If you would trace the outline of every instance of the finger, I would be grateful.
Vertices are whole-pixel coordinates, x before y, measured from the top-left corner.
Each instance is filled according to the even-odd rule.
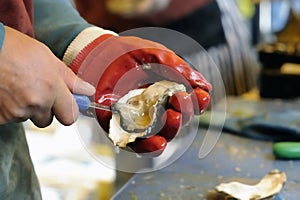
[[[169,98],[169,103],[173,109],[174,108],[177,111],[182,113],[182,121],[183,125],[184,125],[190,121],[194,114],[194,105],[192,101],[191,95],[186,92],[178,92]]]
[[[166,148],[167,142],[165,138],[161,136],[157,135],[155,135],[145,139],[138,139],[134,142],[133,143],[129,143],[128,145],[131,149],[137,153],[142,155],[144,157],[156,157],[160,155],[164,150]]]
[[[53,114],[50,108],[46,110],[37,111],[33,112],[35,113],[30,119],[37,127],[42,128],[49,126],[52,123],[53,119]]]
[[[94,95],[95,91],[96,91],[95,87],[88,83],[77,77],[76,76],[76,80],[74,82],[74,87],[69,89],[71,90],[71,91],[76,94],[80,94],[90,96]]]
[[[62,66],[60,70],[63,79],[70,91],[74,92],[73,93],[85,95],[90,96],[94,94],[95,92],[95,87],[93,86],[89,83],[85,81],[84,81],[74,74],[71,69],[65,66]]]
[[[0,125],[3,125],[10,122],[11,120],[12,122],[12,118],[11,115],[8,115],[6,110],[2,108],[1,110],[0,108]]]
[[[3,96],[2,95],[1,100],[2,100],[0,106],[1,107],[0,112],[0,124],[3,124],[8,123],[13,121],[16,122],[21,122],[26,120],[29,119],[30,115],[30,110],[26,109],[24,106],[19,104],[14,97],[8,94]]]
[[[197,109],[194,109],[194,111],[196,114],[200,114],[209,106],[210,100],[210,94],[206,91],[202,89],[197,87],[197,88],[194,89],[192,93],[193,98],[197,100],[196,101],[198,104]],[[194,108],[196,108],[195,106]]]
[[[164,137],[168,142],[174,138],[178,133],[181,127],[182,123],[182,114],[172,109],[168,109],[164,114],[165,120],[164,125],[159,134],[160,135]]]
[[[64,125],[70,125],[74,123],[78,117],[79,111],[78,107],[73,96],[66,86],[62,84],[61,89],[58,93],[55,99],[52,110],[53,110],[53,112],[58,121]]]

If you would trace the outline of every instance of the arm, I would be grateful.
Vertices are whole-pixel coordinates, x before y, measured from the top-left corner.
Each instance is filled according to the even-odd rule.
[[[78,13],[73,7],[69,0],[34,0],[34,5],[35,17],[34,26],[36,37],[37,39],[48,46],[54,53],[57,57],[62,58],[64,53],[68,46],[75,37],[84,29],[92,26],[82,19]]]
[[[79,79],[69,68],[65,67],[64,63],[57,59],[45,45],[38,41],[14,29],[7,26],[1,26],[1,34],[3,44],[0,53],[0,83],[1,87],[0,94],[0,125],[11,122],[22,121],[29,119],[35,124],[40,127],[44,127],[48,125],[52,122],[53,114],[63,125],[68,125],[74,122],[78,113],[78,108],[73,106],[75,103],[70,91],[90,95],[94,94],[94,88]]]
[[[94,93],[94,88],[82,81],[68,68],[58,59],[53,54],[44,44],[14,29],[0,23],[0,70],[3,74],[0,77],[1,90],[0,91],[0,124],[5,124],[10,122],[23,121],[30,119],[39,127],[44,127],[50,124],[54,115],[63,124],[67,125],[73,123],[78,113],[77,107],[71,107],[76,104],[70,92],[91,95]],[[52,39],[51,35],[41,34],[45,40],[48,37]],[[58,46],[64,45],[57,41]],[[39,30],[44,31],[42,27],[41,25]],[[51,29],[51,26],[45,26]]]

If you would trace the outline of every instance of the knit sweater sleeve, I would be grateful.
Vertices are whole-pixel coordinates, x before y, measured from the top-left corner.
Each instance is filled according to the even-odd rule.
[[[81,18],[79,14],[73,6],[70,0],[34,0],[34,22],[35,38],[47,45],[54,53],[57,57],[62,58],[65,52],[69,45],[73,40],[80,32],[86,28],[93,26],[88,24],[85,20]]]

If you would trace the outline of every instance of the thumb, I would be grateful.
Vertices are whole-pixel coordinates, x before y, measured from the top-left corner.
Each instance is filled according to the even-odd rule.
[[[94,94],[95,92],[96,91],[94,86],[93,86],[89,83],[79,78],[71,69],[67,67],[63,67],[63,69],[61,69],[61,74],[67,86],[70,90],[73,93],[85,95],[90,96]]]

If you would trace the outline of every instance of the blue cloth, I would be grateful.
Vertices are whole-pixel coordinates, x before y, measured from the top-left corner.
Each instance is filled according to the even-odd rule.
[[[1,51],[4,40],[5,34],[5,29],[3,23],[0,22],[0,49]]]
[[[34,0],[34,27],[36,39],[47,45],[54,53],[57,57],[62,58],[65,51],[68,46],[73,39],[84,29],[90,26],[92,26],[82,19],[69,0]]]

